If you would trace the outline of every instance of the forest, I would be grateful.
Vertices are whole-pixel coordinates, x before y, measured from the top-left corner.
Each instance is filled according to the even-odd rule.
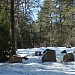
[[[0,0],[0,60],[8,54],[11,55],[15,54],[15,53],[17,49],[21,49],[37,47],[69,47],[74,47],[75,45],[75,0]],[[37,16],[35,14],[36,12]],[[34,18],[37,17],[37,19]]]

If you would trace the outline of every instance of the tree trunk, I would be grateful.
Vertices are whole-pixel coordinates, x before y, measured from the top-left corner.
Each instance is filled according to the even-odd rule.
[[[12,45],[11,49],[12,47],[11,51],[11,55],[14,55],[16,53],[15,50],[15,26],[14,13],[14,0],[11,0],[11,35],[12,41]]]

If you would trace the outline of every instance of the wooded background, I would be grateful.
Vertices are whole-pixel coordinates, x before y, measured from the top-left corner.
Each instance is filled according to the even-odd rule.
[[[44,2],[40,3],[40,0],[0,0],[0,53],[5,52],[3,51],[8,51],[13,53],[14,54],[16,49],[23,48],[23,49],[26,48],[39,47],[54,46],[59,47],[66,46],[70,46],[74,47],[75,45],[75,0],[44,0]],[[38,10],[36,9],[40,8],[40,10],[37,15],[38,15],[37,20],[34,20],[33,18],[34,10]]]

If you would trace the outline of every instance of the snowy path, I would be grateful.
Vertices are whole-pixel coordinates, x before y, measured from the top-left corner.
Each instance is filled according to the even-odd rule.
[[[63,55],[59,53],[63,50],[66,50],[68,52],[73,52],[74,49],[75,51],[75,47],[70,48],[62,47],[49,47],[47,48],[52,49],[56,51],[56,57],[58,61],[56,62],[49,62],[41,63],[41,57],[35,56],[34,55],[35,51],[39,51],[43,52],[46,48],[44,47],[40,47],[42,48],[38,48],[26,49],[18,49],[16,53],[18,53],[18,55],[21,54],[21,56],[28,55],[29,56],[30,55],[29,59],[25,61],[24,59],[22,63],[0,63],[0,75],[75,75],[75,61],[73,62],[63,63],[61,62],[62,60]]]
[[[41,63],[41,59],[40,61],[39,57],[32,57],[28,60],[22,62],[24,63],[16,63],[12,64],[8,63],[0,63],[0,75],[75,75],[75,62],[69,62],[66,64],[67,63],[55,62],[49,62]]]

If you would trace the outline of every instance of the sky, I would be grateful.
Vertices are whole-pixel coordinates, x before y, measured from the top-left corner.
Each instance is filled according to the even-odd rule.
[[[38,19],[37,17],[39,16],[37,15],[40,10],[40,6],[36,8],[31,9],[33,10],[32,13],[32,17],[34,21]],[[38,0],[40,1],[39,4],[42,5],[43,5],[44,0]]]
[[[32,17],[34,21],[37,20],[38,20],[38,15],[37,15],[40,10],[40,7],[35,8],[31,9],[33,10],[32,13]],[[42,6],[44,2],[44,0],[39,0],[40,2],[38,3]],[[59,6],[60,5],[57,5],[57,9]],[[55,0],[50,0],[53,1],[57,1]]]

